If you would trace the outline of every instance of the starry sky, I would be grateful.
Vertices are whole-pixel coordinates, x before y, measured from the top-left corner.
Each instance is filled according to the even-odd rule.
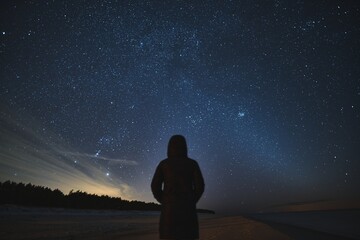
[[[197,207],[225,211],[267,208],[274,205],[331,199],[351,199],[359,197],[360,173],[360,3],[356,1],[109,1],[46,1],[1,1],[0,16],[0,179],[27,182],[60,189],[66,193],[72,189],[138,200],[155,202],[150,190],[150,182],[157,164],[165,158],[168,139],[176,133],[186,136],[189,148],[189,156],[198,161],[206,181],[206,190]]]

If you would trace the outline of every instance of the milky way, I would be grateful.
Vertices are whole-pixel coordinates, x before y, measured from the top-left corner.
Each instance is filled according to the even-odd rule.
[[[77,189],[90,192],[146,201],[154,201],[149,186],[154,171],[159,161],[165,158],[167,141],[174,134],[183,134],[188,142],[190,156],[198,161],[206,181],[206,191],[198,206],[215,209],[249,209],[296,202],[359,197],[360,169],[359,157],[360,107],[360,4],[355,1],[339,2],[318,1],[314,3],[299,1],[227,1],[221,4],[216,1],[185,3],[174,1],[154,2],[100,1],[94,4],[87,1],[1,1],[0,39],[1,115],[0,180],[31,182],[67,191]]]

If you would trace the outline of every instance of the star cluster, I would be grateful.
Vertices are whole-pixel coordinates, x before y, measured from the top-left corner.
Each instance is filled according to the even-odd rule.
[[[1,180],[29,181],[66,190],[75,189],[120,196],[124,198],[153,201],[149,186],[154,171],[159,161],[165,158],[167,141],[174,134],[182,134],[187,138],[190,156],[198,161],[205,177],[206,191],[199,205],[214,209],[233,209],[260,208],[289,202],[358,197],[359,177],[360,67],[360,5],[355,1],[342,2],[272,1],[213,1],[185,3],[178,1],[103,1],[96,2],[78,1],[27,1],[23,2],[3,1],[1,5],[0,23],[1,129],[0,166]]]

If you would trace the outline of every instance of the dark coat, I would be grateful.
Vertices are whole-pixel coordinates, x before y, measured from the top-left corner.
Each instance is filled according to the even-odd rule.
[[[154,196],[162,205],[160,219],[159,230],[161,239],[170,239],[181,238],[192,239],[199,238],[199,233],[198,220],[196,210],[196,204],[204,191],[204,180],[197,162],[185,156],[172,156],[160,162],[156,170],[151,184],[151,188]]]

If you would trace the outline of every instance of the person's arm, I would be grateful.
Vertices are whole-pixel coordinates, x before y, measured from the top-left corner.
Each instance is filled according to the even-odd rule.
[[[162,187],[163,181],[164,180],[162,171],[161,166],[161,162],[157,167],[151,183],[151,189],[154,196],[156,200],[160,203],[162,202],[162,197],[163,191]]]
[[[195,163],[195,168],[193,173],[194,177],[194,186],[195,198],[196,202],[198,202],[202,195],[204,191],[205,187],[205,185],[203,177],[199,166],[198,163]]]

